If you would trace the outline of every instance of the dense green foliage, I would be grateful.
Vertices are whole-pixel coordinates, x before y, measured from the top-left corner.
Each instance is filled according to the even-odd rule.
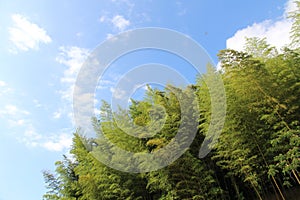
[[[300,88],[299,9],[290,15],[294,20],[292,31],[292,44],[279,51],[267,44],[265,39],[248,38],[244,53],[228,49],[220,51],[219,56],[222,69],[218,71],[208,66],[208,73],[197,78],[197,83],[184,89],[167,86],[163,91],[156,89],[148,88],[145,98],[140,101],[133,100],[129,110],[112,111],[108,103],[103,102],[101,110],[102,115],[93,120],[95,129],[98,134],[97,138],[86,138],[80,135],[80,129],[74,134],[73,145],[71,151],[72,158],[65,157],[56,163],[56,173],[45,171],[44,176],[48,192],[44,195],[44,199],[89,200],[128,199],[206,199],[296,199],[295,195],[291,197],[290,191],[299,190],[300,180]],[[98,161],[92,152],[106,152],[113,163],[128,159],[105,151],[111,151],[103,142],[103,134],[119,147],[128,151],[137,152],[154,152],[167,145],[175,136],[182,120],[180,106],[178,99],[179,93],[182,99],[189,99],[194,95],[193,100],[187,103],[191,107],[198,106],[200,110],[196,113],[199,120],[199,124],[196,136],[193,142],[183,155],[170,165],[159,170],[145,173],[127,173],[112,169]],[[214,73],[221,76],[225,85],[227,110],[225,124],[217,143],[206,157],[201,159],[198,156],[200,147],[205,137],[211,121],[211,94],[207,86],[206,81],[211,78]],[[140,139],[125,133],[134,131],[140,135],[145,132],[144,126],[150,126],[154,129],[163,125],[160,131],[153,137]],[[135,128],[121,129],[128,126],[128,120],[139,126]],[[163,121],[153,119],[153,116],[164,115]]]

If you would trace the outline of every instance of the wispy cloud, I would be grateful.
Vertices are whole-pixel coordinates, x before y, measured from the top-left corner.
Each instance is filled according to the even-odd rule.
[[[276,47],[279,49],[286,45],[290,44],[290,31],[292,24],[292,20],[287,18],[289,12],[293,11],[296,7],[294,0],[289,0],[285,6],[285,10],[283,14],[280,19],[275,21],[271,20],[266,20],[258,23],[254,23],[251,25],[236,32],[233,37],[229,38],[226,42],[227,49],[228,48],[242,51],[245,45],[245,38],[248,37],[248,38],[253,37],[266,38],[268,43]]]
[[[70,134],[71,130],[66,130],[62,129],[58,134],[55,134],[47,135],[39,133],[30,121],[26,121],[26,122],[21,125],[23,125],[25,130],[24,130],[23,134],[18,136],[17,139],[19,142],[25,144],[27,147],[32,148],[41,148],[45,149],[49,151],[64,151],[70,149],[70,148],[72,144],[72,134]]]
[[[60,108],[59,110],[54,112],[53,114],[53,118],[56,119],[57,119],[61,118],[62,112],[62,111]]]
[[[13,89],[9,87],[7,83],[3,81],[0,80],[0,96],[2,96],[6,94],[14,92],[13,91]]]
[[[111,23],[115,29],[117,29],[119,31],[124,31],[130,24],[131,26],[131,23],[129,19],[127,19],[122,15],[116,15],[111,18],[105,15],[104,15],[100,17],[99,20],[102,23]],[[107,37],[108,39],[112,37],[112,34],[108,34]]]
[[[43,106],[39,101],[40,100],[35,99],[34,98],[33,103],[36,108],[39,108]]]
[[[101,16],[99,19],[99,21],[103,23],[103,22],[107,21],[107,17],[105,16]]]
[[[7,85],[6,82],[0,80],[0,87],[3,87]]]
[[[63,102],[64,103],[63,108],[59,108],[58,111],[54,112],[52,117],[57,119],[65,115],[70,118],[70,119],[73,124],[73,118],[72,120],[73,115],[72,112],[73,92],[76,79],[76,78],[81,67],[87,57],[89,53],[89,50],[87,49],[74,46],[68,47],[63,46],[59,48],[60,52],[56,59],[57,62],[65,66],[66,68],[63,75],[60,80],[62,84],[61,88],[58,92],[61,94],[61,98]]]
[[[19,49],[19,51],[27,51],[31,49],[38,50],[39,48],[39,44],[42,43],[47,44],[51,42],[52,40],[51,38],[44,29],[33,23],[29,21],[23,16],[19,14],[13,14],[11,17],[14,23],[12,27],[9,28],[9,34],[10,34],[9,38],[16,48],[17,49],[11,49],[11,53],[12,52],[16,53]]]
[[[24,119],[13,120],[9,119],[8,118],[8,122],[11,127],[22,126],[24,125],[25,121]]]
[[[121,90],[123,89],[111,87],[110,90],[113,95],[113,97],[117,99],[121,99],[124,98],[125,94],[126,96],[127,91],[125,90]]]
[[[1,121],[5,121],[9,131],[14,135],[15,139],[21,143],[27,145],[25,146],[34,147],[40,146],[43,142],[43,140],[48,140],[47,137],[46,137],[41,134],[37,133],[37,132],[32,122],[30,112],[26,110],[20,108],[19,106],[11,104],[8,104],[1,108],[0,109],[0,117]]]
[[[17,137],[17,140],[22,143],[29,147],[35,147],[39,146],[40,142],[40,139],[41,141],[43,137],[42,134],[37,133],[36,129],[34,127],[30,122],[26,122],[28,123],[24,124],[25,128],[25,130],[23,134]]]
[[[109,32],[106,36],[106,38],[107,40],[112,39],[114,35],[110,33]]]
[[[121,31],[125,30],[130,24],[130,21],[125,19],[122,15],[117,15],[113,17],[111,21],[114,26],[115,27],[119,29]]]
[[[0,117],[4,118],[9,116],[14,117],[19,117],[25,115],[29,115],[30,113],[29,111],[25,110],[22,109],[17,107],[16,105],[8,104],[9,105],[5,105],[0,111]]]
[[[63,64],[68,67],[64,72],[64,77],[60,80],[63,82],[70,83],[74,83],[76,77],[84,61],[88,55],[89,54],[89,50],[87,49],[74,46],[68,46],[70,47],[63,46],[59,48],[60,52],[56,59],[56,61],[60,63],[61,64]]]
[[[65,46],[59,48],[60,52],[56,59],[57,62],[67,67],[64,71],[63,77],[60,79],[62,84],[64,84],[63,87],[66,88],[60,91],[61,94],[63,99],[71,101],[73,92],[73,90],[77,75],[83,63],[87,57],[89,53],[89,50],[87,49],[74,46],[68,47],[63,47]]]
[[[1,126],[7,127],[7,133],[14,137],[18,142],[25,145],[30,148],[43,148],[50,151],[63,151],[68,149],[71,147],[72,135],[72,130],[71,128],[67,130],[63,129],[56,131],[57,134],[51,133],[47,130],[43,130],[43,129],[39,124],[38,126],[39,121],[34,119],[35,113],[29,108],[24,109],[24,105],[11,101],[13,102],[0,104],[0,118]],[[33,108],[38,108],[43,107],[38,100],[34,99],[33,102]],[[7,88],[8,84],[3,81],[0,81],[0,92],[2,88]],[[17,93],[10,93],[15,97],[13,98],[18,98]]]
[[[187,8],[184,7],[182,2],[180,1],[176,1],[176,5],[179,11],[177,13],[178,16],[182,16],[186,14],[187,12]]]
[[[50,151],[62,151],[71,147],[72,141],[72,135],[68,134],[66,134],[62,133],[62,134],[48,138],[48,140],[41,144],[41,146]]]
[[[98,85],[97,88],[98,90],[102,90],[107,89],[112,87],[115,83],[113,80],[100,80]]]

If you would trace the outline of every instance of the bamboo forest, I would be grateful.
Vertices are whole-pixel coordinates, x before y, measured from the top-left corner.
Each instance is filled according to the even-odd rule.
[[[80,126],[74,134],[72,146],[68,155],[63,155],[62,159],[55,163],[56,171],[44,170],[43,174],[47,191],[42,198],[46,200],[111,200],[115,199],[138,200],[201,200],[211,200],[215,199],[228,200],[250,200],[254,199],[265,200],[293,200],[300,199],[300,49],[300,2],[297,1],[298,9],[288,16],[294,21],[290,33],[292,43],[281,49],[277,49],[268,43],[266,38],[251,37],[246,39],[246,44],[243,51],[228,49],[220,50],[218,54],[220,68],[215,68],[207,65],[207,73],[195,77],[195,83],[184,88],[168,85],[163,89],[155,88],[148,86],[143,99],[136,100],[132,99],[129,109],[112,110],[109,103],[102,99],[101,114],[91,119],[97,136],[93,138],[85,137],[81,132]],[[128,151],[153,153],[164,147],[173,140],[180,126],[181,120],[180,105],[178,95],[190,107],[199,107],[199,113],[195,112],[198,124],[195,137],[191,144],[181,156],[169,165],[157,170],[139,173],[128,173],[114,169],[100,162],[93,154],[91,149],[104,153],[111,150],[103,145],[103,135],[120,148]],[[226,117],[223,129],[217,141],[207,156],[199,159],[199,150],[203,142],[211,122],[211,95],[218,95],[208,89],[207,80],[213,79],[216,74],[222,78],[226,96]],[[142,138],[137,138],[127,134],[120,128],[118,124],[125,124],[128,120],[142,127],[150,124],[153,119],[149,113],[159,113],[162,107],[165,111],[164,124],[160,131],[152,137]],[[110,159],[116,162],[126,161],[126,157],[119,156],[119,154],[111,154]]]

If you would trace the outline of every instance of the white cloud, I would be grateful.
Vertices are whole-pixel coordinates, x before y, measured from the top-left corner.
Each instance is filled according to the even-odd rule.
[[[65,132],[73,132],[70,130],[61,130],[60,129],[61,133],[48,135],[38,133],[36,129],[33,125],[30,120],[25,120],[23,121],[18,121],[15,123],[21,123],[25,130],[21,133],[23,134],[17,136],[17,140],[21,143],[25,144],[27,147],[34,148],[32,147],[39,148],[43,148],[50,151],[62,151],[70,149],[70,148],[72,144],[72,134]]]
[[[6,105],[3,111],[4,114],[13,115],[15,115],[18,110],[16,106],[12,105]]]
[[[25,121],[24,119],[20,119],[16,121],[16,125],[20,126],[23,125],[24,125]]]
[[[28,121],[25,125],[25,130],[21,136],[20,134],[17,138],[18,141],[24,144],[29,147],[35,147],[39,145],[39,141],[42,139],[42,135],[37,133],[35,129],[31,123],[29,122]]]
[[[87,49],[74,46],[68,47],[64,47],[64,46],[59,48],[60,52],[56,59],[57,62],[66,66],[67,67],[64,72],[63,76],[60,80],[64,89],[62,89],[58,92],[61,94],[62,99],[68,101],[68,103],[72,102],[73,90],[77,75],[82,65],[87,57],[89,53],[89,50]]]
[[[103,80],[101,79],[98,84],[96,88],[98,90],[102,90],[107,89],[111,87],[115,84],[115,82],[111,80]]]
[[[228,48],[237,50],[242,51],[245,45],[245,39],[246,37],[250,38],[253,37],[266,38],[268,43],[278,48],[279,49],[290,42],[289,33],[291,28],[291,24],[290,20],[284,19],[284,20],[273,22],[269,20],[264,21],[259,23],[255,23],[252,25],[247,27],[247,28],[237,31],[233,37],[228,39],[226,43],[227,47]]]
[[[30,128],[25,131],[23,136],[18,138],[19,142],[24,143],[26,146],[31,147],[38,147],[43,148],[50,151],[62,151],[70,148],[72,144],[72,136],[73,135],[64,133],[57,135],[48,136],[44,136],[36,132],[37,131],[33,128],[29,127]]]
[[[60,80],[62,84],[62,88],[58,91],[64,104],[64,108],[59,108],[58,111],[54,112],[52,117],[55,119],[61,118],[65,114],[70,120],[73,125],[74,125],[73,113],[72,114],[73,97],[73,93],[76,79],[82,65],[89,54],[89,50],[87,49],[74,46],[70,46],[72,47],[60,47],[60,52],[56,59],[57,62],[66,66],[66,68],[63,75]]]
[[[31,113],[27,111],[19,108],[15,105],[7,104],[9,105],[5,105],[0,111],[0,117],[6,118],[7,116],[14,117],[19,117],[24,115],[28,115]]]
[[[29,112],[21,109],[15,105],[7,105],[2,109],[0,111],[0,117],[2,121],[5,120],[9,128],[8,130],[13,134],[17,141],[31,148],[35,147],[36,148],[43,148],[50,151],[61,151],[66,150],[70,148],[72,143],[72,130],[60,130],[58,134],[53,134],[49,135],[43,130],[43,134],[39,133],[33,124],[32,119],[28,118]]]
[[[60,52],[56,59],[56,61],[60,63],[61,64],[63,64],[68,67],[64,72],[64,77],[60,80],[63,82],[70,83],[74,83],[77,75],[82,65],[89,53],[89,50],[87,49],[74,46],[68,47],[63,46],[59,48]]]
[[[32,23],[29,21],[23,16],[19,14],[13,14],[12,17],[13,22],[14,22],[13,26],[9,28],[9,32],[10,36],[9,37],[10,41],[14,44],[17,49],[17,50],[24,51],[29,51],[27,50],[32,49],[36,50],[39,49],[39,44],[42,43],[47,44],[51,42],[53,40],[47,34],[45,30],[41,28],[36,24]],[[16,50],[12,50],[12,52],[16,52]]]
[[[109,33],[108,33],[106,37],[107,40],[112,39],[114,35]]]
[[[50,151],[62,151],[71,148],[72,135],[73,129],[66,129],[68,130],[63,129],[58,131],[58,134],[53,134],[47,135],[47,130],[41,131],[36,129],[34,122],[38,123],[38,121],[31,119],[32,116],[30,112],[24,109],[17,105],[11,104],[7,104],[0,108],[0,120],[5,122],[7,126],[9,132],[14,135],[17,141],[27,146],[28,147],[43,148]],[[38,100],[34,100],[35,103],[39,104]]]
[[[7,85],[6,82],[0,80],[0,87],[3,87]]]
[[[25,120],[23,119],[14,120],[8,119],[8,122],[11,127],[22,126],[25,124]]]
[[[127,91],[125,90],[121,90],[123,89],[111,87],[110,90],[114,98],[119,99],[125,98],[123,97],[126,95]]]
[[[26,138],[30,138],[30,140],[35,141],[42,139],[42,135],[37,133],[35,129],[34,130],[33,126],[28,126],[30,127],[26,130],[25,131],[24,135]]]
[[[130,21],[125,19],[124,17],[120,15],[118,15],[114,16],[111,20],[112,24],[121,31],[125,30],[130,24]]]
[[[72,135],[64,133],[57,136],[53,137],[41,144],[41,146],[50,151],[62,151],[62,150],[70,148],[72,144]]]
[[[280,50],[284,46],[290,44],[290,32],[292,24],[292,20],[287,18],[288,13],[296,8],[296,6],[293,2],[293,0],[289,0],[285,6],[285,10],[281,18],[275,21],[271,20],[266,20],[258,23],[254,23],[251,25],[236,32],[233,37],[229,38],[226,42],[226,47],[230,49],[234,49],[240,51],[244,49],[245,42],[245,38],[256,37],[263,38],[265,37],[268,43],[276,47]]]
[[[14,92],[13,91],[13,89],[8,86],[6,82],[0,80],[0,96]]]
[[[76,35],[77,38],[79,38],[83,36],[84,34],[81,32],[77,32]]]
[[[35,107],[38,108],[42,107],[42,104],[36,99],[34,99],[33,102]]]
[[[104,22],[108,19],[107,18],[106,16],[101,16],[99,19],[99,21],[103,23]]]
[[[285,11],[284,16],[287,17],[289,13],[294,11],[297,10],[297,3],[296,5],[295,0],[288,0],[288,1],[285,6]]]
[[[57,119],[61,118],[62,112],[62,111],[60,108],[59,110],[54,112],[53,114],[53,118],[56,119]]]

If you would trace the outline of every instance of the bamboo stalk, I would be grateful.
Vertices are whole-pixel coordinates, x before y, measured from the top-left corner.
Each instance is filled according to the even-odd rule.
[[[277,182],[273,176],[271,176],[280,194],[280,196],[281,196],[283,200],[285,200],[285,198],[282,192],[281,191],[280,187],[278,186]]]
[[[294,169],[292,169],[292,172],[296,179],[299,185],[300,185],[300,181]]]

